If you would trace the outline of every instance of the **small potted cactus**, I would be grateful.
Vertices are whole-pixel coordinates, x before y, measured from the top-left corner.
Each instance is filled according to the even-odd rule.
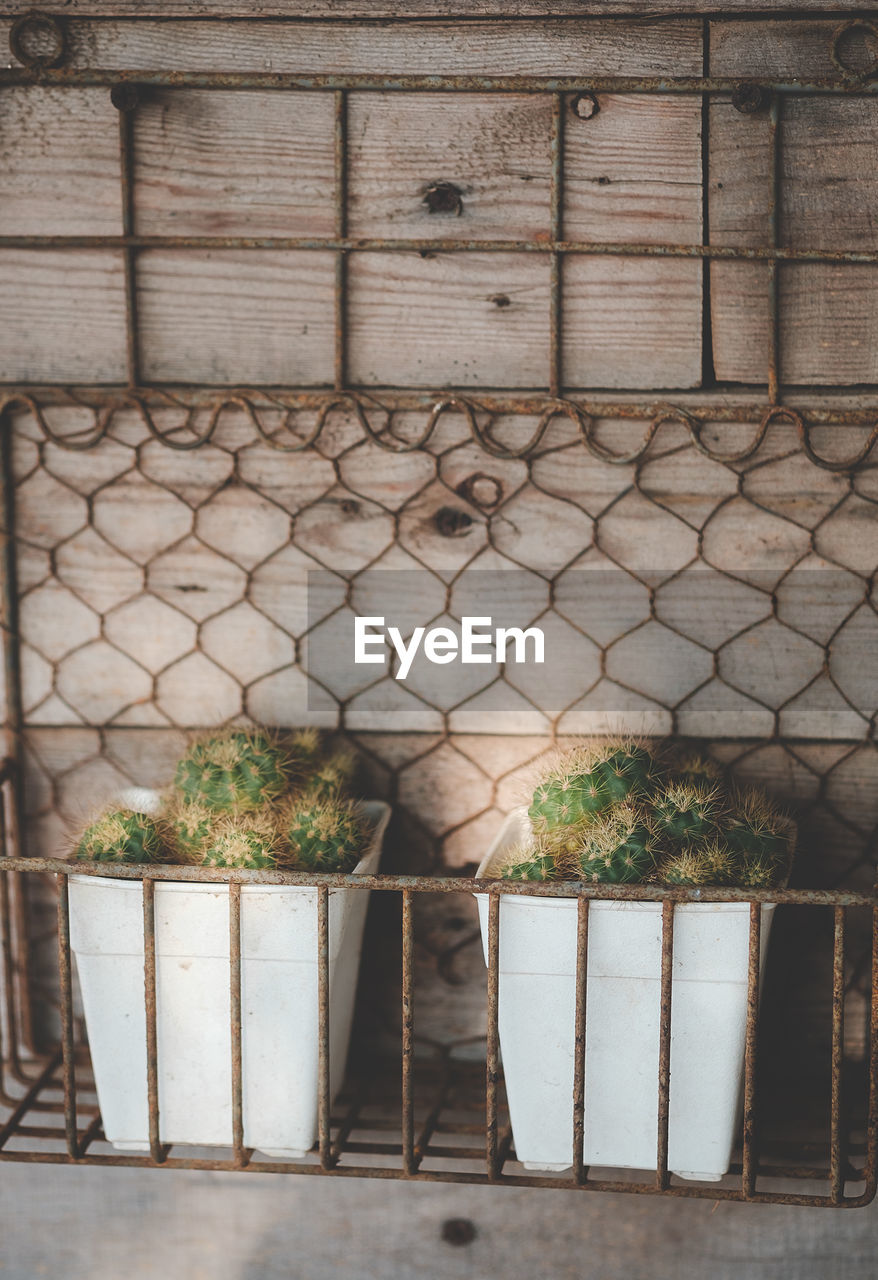
[[[794,851],[795,827],[758,789],[741,790],[726,782],[715,763],[697,753],[652,750],[639,743],[604,740],[557,756],[542,770],[525,806],[510,815],[478,870],[479,877],[526,881],[576,881],[598,886],[642,884],[699,891],[713,886],[768,889],[786,884]],[[674,906],[670,1057],[668,1169],[686,1179],[717,1180],[727,1171],[739,1123],[747,1005],[750,903],[686,902]],[[589,906],[585,1019],[584,1165],[655,1169],[657,1156],[662,928],[661,902],[594,898]],[[577,906],[575,897],[500,896],[498,1029],[517,1158],[529,1168],[563,1171],[574,1163],[573,1093],[575,1041]],[[761,953],[764,961],[774,905],[761,907]],[[488,895],[477,894],[486,959],[488,955]]]
[[[106,873],[69,876],[71,935],[105,1136],[121,1151],[149,1148],[144,967],[143,887],[139,881],[113,876],[113,864],[174,864],[233,870],[285,870],[373,874],[377,870],[389,809],[385,804],[358,802],[351,793],[355,760],[347,751],[328,751],[314,731],[301,731],[283,739],[266,731],[236,728],[197,739],[178,763],[173,783],[162,793],[134,787],[96,817],[77,838],[72,856],[84,863],[99,863]],[[304,1155],[316,1138],[318,1099],[318,932],[316,887],[252,882],[242,884],[240,901],[241,951],[242,1100],[245,1146],[288,1159]],[[155,885],[156,1021],[160,1140],[172,1144],[229,1145],[233,1140],[230,968],[230,904],[228,883],[159,879]],[[334,1096],[342,1082],[350,1032],[368,892],[341,887],[329,891],[330,1092]]]

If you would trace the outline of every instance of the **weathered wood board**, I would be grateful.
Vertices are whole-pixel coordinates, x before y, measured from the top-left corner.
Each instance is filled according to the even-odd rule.
[[[866,97],[844,99],[792,97],[784,100],[779,129],[780,150],[778,244],[799,249],[876,249],[878,241],[873,213],[877,192],[874,158],[878,137],[878,102]],[[781,380],[795,384],[853,385],[878,381],[878,268],[848,264],[784,263],[779,270],[780,352]],[[746,117],[720,98],[710,105],[710,237],[715,245],[765,247],[769,242],[769,206],[771,201],[769,120],[766,111]],[[766,380],[768,337],[768,269],[764,264],[713,262],[709,268],[714,368],[720,381],[758,382]],[[833,72],[828,50],[835,24],[785,24],[780,32],[767,23],[711,23],[710,70],[717,75],[822,76]]]
[[[563,18],[540,6],[516,22],[478,21],[478,14],[464,24],[453,20],[451,7],[442,18],[394,24],[369,20],[382,17],[376,6],[368,5],[362,23],[341,23],[334,8],[322,15],[298,4],[293,18],[285,5],[285,24],[262,20],[250,10],[247,24],[199,17],[200,8],[187,4],[176,22],[171,7],[163,6],[157,22],[138,12],[138,22],[99,15],[97,21],[88,21],[89,8],[67,6],[68,65],[119,68],[245,71],[313,72],[389,74],[578,74],[584,65],[601,74],[661,74],[672,64],[678,74],[695,75],[701,71],[703,22],[697,17],[661,17],[630,15],[623,22],[600,16]],[[12,20],[0,17],[0,39],[5,45]]]

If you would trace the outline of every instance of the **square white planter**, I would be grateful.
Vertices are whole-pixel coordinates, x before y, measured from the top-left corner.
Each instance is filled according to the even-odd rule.
[[[749,935],[749,903],[685,903],[674,908],[668,1168],[683,1178],[715,1182],[727,1172],[740,1120],[746,1020]],[[586,1002],[584,1165],[655,1170],[657,1155],[662,909],[660,903],[592,900],[589,909]],[[499,921],[499,1036],[516,1156],[527,1168],[561,1171],[573,1165],[573,1108],[577,900],[507,895],[501,898]],[[476,873],[483,877],[496,858],[531,834],[525,809],[511,813]],[[767,903],[761,913],[761,974],[775,905]],[[488,960],[488,895],[477,894],[483,943]]]
[[[241,889],[241,990],[244,1145],[291,1159],[305,1155],[316,1139],[318,1098],[318,964],[317,888],[251,884]],[[160,1141],[171,1144],[232,1145],[232,1113],[229,933],[229,890],[225,884],[156,881],[155,893],[158,1084]],[[149,1149],[142,887],[141,882],[72,874],[69,879],[70,929],[104,1130],[109,1141],[120,1150]],[[340,887],[329,892],[330,1093],[333,1098],[343,1082],[369,892]],[[354,872],[375,874],[391,809],[385,803],[371,802],[363,806],[375,828],[369,848]]]

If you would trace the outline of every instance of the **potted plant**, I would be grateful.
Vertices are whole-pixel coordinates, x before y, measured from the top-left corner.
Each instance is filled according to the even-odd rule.
[[[579,747],[553,760],[538,779],[529,806],[510,814],[476,875],[528,881],[571,880],[597,885],[653,884],[657,886],[770,888],[787,882],[794,846],[795,826],[757,790],[740,791],[724,783],[716,764],[696,754],[679,757],[627,742],[611,741]],[[746,902],[686,902],[674,906],[670,1048],[668,1168],[683,1178],[717,1181],[728,1169],[740,1116],[747,1005],[750,904]],[[595,898],[589,905],[585,1018],[584,1165],[653,1169],[657,1160],[662,932],[662,902]],[[527,1168],[560,1171],[574,1164],[573,1108],[577,930],[577,898],[502,895],[499,916],[499,1037],[516,1154]],[[761,907],[761,956],[764,961],[774,904]],[[483,941],[488,960],[488,894],[478,894]]]
[[[105,1135],[121,1151],[149,1148],[146,1015],[144,997],[144,911],[142,882],[113,877],[113,863],[178,863],[220,868],[279,869],[376,873],[390,808],[382,803],[357,803],[348,793],[354,759],[344,752],[327,753],[316,734],[303,730],[284,743],[264,730],[235,729],[196,740],[178,764],[173,784],[164,795],[136,788],[98,816],[79,837],[73,854],[82,861],[106,864],[107,875],[73,874],[69,877],[70,931]],[[302,1156],[315,1142],[318,1112],[318,911],[316,887],[244,883],[240,892],[242,1098],[244,1145],[287,1158]],[[157,1064],[160,1141],[169,1144],[231,1145],[233,1138],[230,972],[230,892],[228,883],[159,880],[154,892]],[[329,891],[330,1092],[333,1097],[341,1085],[349,1040],[368,892],[341,887]]]

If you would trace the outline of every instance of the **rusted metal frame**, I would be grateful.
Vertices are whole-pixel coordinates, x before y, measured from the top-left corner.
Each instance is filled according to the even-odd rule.
[[[85,1130],[79,1142],[79,1154],[80,1158],[84,1155],[91,1145],[102,1133],[102,1118],[99,1111],[93,1118]]]
[[[338,242],[344,242],[347,232],[347,91],[339,88],[334,95],[334,189],[335,237]],[[334,352],[334,384],[336,390],[342,390],[346,386],[347,324],[347,250],[340,247],[335,252],[334,294],[335,345]]]
[[[3,655],[5,678],[5,722],[6,728],[0,802],[3,806],[5,829],[0,854],[6,867],[10,847],[19,857],[24,850],[25,810],[24,786],[18,578],[15,545],[15,485],[11,426],[7,413],[0,414],[0,560]],[[26,881],[17,875],[4,884],[5,902],[2,924],[4,953],[14,947],[14,961],[6,997],[12,1016],[8,1029],[11,1040],[10,1070],[20,1083],[28,1084],[29,1080],[21,1069],[19,1051],[21,1046],[37,1053],[33,1030],[31,957],[27,942]],[[11,804],[8,814],[5,808],[7,793],[11,794]]]
[[[566,100],[563,94],[555,94],[552,98],[552,124],[550,150],[550,234],[553,245],[561,241],[563,232],[564,168],[564,120]],[[563,371],[563,354],[562,259],[559,250],[553,249],[550,256],[549,339],[549,394],[554,397],[562,395]]]
[[[330,1137],[331,1133],[329,987],[329,887],[321,883],[317,889],[318,1033],[318,1145],[321,1166],[325,1171],[333,1167],[333,1161]]]
[[[155,908],[155,882],[151,879],[142,879],[143,905],[144,977],[146,1029],[147,1090],[150,1157],[155,1164],[163,1164],[167,1158],[167,1148],[162,1145],[160,1138],[158,1075]]]
[[[238,407],[244,397],[264,408],[313,409],[321,414],[338,401],[335,392],[328,387],[292,388],[252,386],[235,390],[206,386],[149,383],[132,392],[117,385],[76,388],[49,385],[25,386],[0,383],[0,406],[17,404],[24,410],[39,415],[39,406],[33,397],[41,397],[43,403],[85,406],[106,416],[135,402],[179,405],[181,409],[209,406],[216,415],[227,405]],[[479,390],[454,393],[456,401],[470,405],[474,412],[538,416],[553,408],[565,408],[592,418],[610,417],[634,421],[668,420],[668,401],[646,401],[581,399],[570,395],[556,404],[544,395],[499,393]],[[693,399],[693,391],[680,389],[681,402],[676,411],[696,427],[703,423],[739,423],[762,424],[766,416],[763,384],[735,385],[734,390],[739,395],[748,391],[755,397],[752,401],[729,400],[727,392],[720,401],[705,397],[703,404]],[[368,392],[368,403],[384,410],[422,410],[435,413],[437,401],[448,395],[447,391],[381,388]],[[808,427],[822,425],[849,426],[874,426],[878,406],[854,409],[817,403],[807,405]],[[805,412],[788,404],[782,411],[786,414]],[[702,451],[720,461],[721,457],[702,444]],[[346,392],[352,403],[359,403],[356,390]],[[92,430],[95,444],[104,436]],[[63,446],[64,437],[48,437]],[[45,425],[37,415],[36,424],[45,431]],[[722,393],[722,384],[710,394]]]
[[[866,1160],[863,1175],[866,1185],[864,1193],[856,1201],[848,1199],[841,1202],[845,1207],[857,1204],[866,1204],[873,1200],[878,1189],[878,904],[872,909],[872,945],[869,1029],[868,1072],[869,1093],[867,1129]]]
[[[788,80],[762,76],[753,78],[712,76],[540,75],[419,74],[319,73],[251,71],[246,72],[72,67],[32,68],[16,66],[0,69],[0,85],[38,84],[77,87],[108,87],[128,83],[145,86],[240,90],[284,90],[293,89],[407,92],[465,92],[535,94],[592,92],[614,94],[730,94],[745,84],[769,93],[807,95],[873,96],[878,90],[874,79],[847,79],[837,75],[799,80]]]
[[[485,1156],[488,1180],[493,1182],[499,1178],[501,1167],[498,1145],[498,1109],[497,1098],[500,1069],[498,1022],[499,998],[499,957],[500,899],[497,894],[489,899],[488,927],[487,1018],[486,1049],[486,1103]]]
[[[669,897],[662,902],[661,933],[660,1022],[658,1080],[657,1163],[655,1185],[657,1190],[664,1191],[669,1187],[668,1158],[668,1145],[670,1102],[670,1064],[672,1017],[673,938],[675,901]]]
[[[859,249],[853,250],[775,246],[729,246],[710,244],[566,240],[558,236],[543,240],[498,238],[487,240],[451,237],[416,238],[392,237],[355,238],[342,233],[323,237],[212,235],[140,235],[135,233],[119,235],[34,235],[12,234],[0,236],[0,248],[85,250],[108,249],[123,251],[138,249],[295,250],[345,253],[356,251],[413,253],[418,252],[454,253],[459,252],[512,253],[658,258],[688,258],[751,261],[871,265],[878,263],[878,250]]]
[[[757,1030],[759,1002],[761,943],[761,905],[751,902],[749,917],[747,997],[744,1066],[744,1101],[742,1147],[742,1193],[747,1200],[754,1198],[758,1168],[758,1155],[756,1149],[756,1076]]]
[[[350,1134],[359,1126],[360,1115],[364,1101],[365,1090],[363,1080],[357,1080],[355,1095],[351,1101],[343,1118],[339,1121],[336,1136],[332,1143],[331,1150],[331,1156],[333,1165],[349,1147]],[[368,1121],[364,1127],[372,1129],[373,1121]]]
[[[0,1159],[19,1158],[26,1153],[3,1153],[2,1149],[8,1140],[16,1133],[20,1119],[30,1111],[39,1094],[49,1083],[62,1059],[61,1047],[50,1057],[39,1076],[35,1079],[22,1097],[16,1100],[14,1108],[0,1129]],[[68,1150],[66,1159],[72,1159]]]
[[[418,1162],[415,1157],[412,1065],[413,1051],[413,933],[412,892],[403,890],[401,915],[402,947],[401,1007],[402,1032],[401,1124],[403,1167],[407,1173],[415,1172]]]
[[[119,122],[120,179],[121,187],[121,217],[124,243],[122,249],[123,253],[126,323],[126,366],[129,387],[136,388],[140,380],[139,357],[139,340],[136,271],[136,246],[131,242],[135,232],[134,213],[134,123],[136,112],[121,109],[118,113]]]
[[[447,1070],[435,1099],[433,1106],[426,1117],[417,1137],[414,1148],[415,1169],[417,1169],[426,1155],[431,1153],[429,1149],[434,1132],[442,1132],[444,1128],[440,1124],[440,1115],[445,1104],[452,1081],[451,1072]],[[485,1132],[484,1127],[480,1125],[472,1130],[483,1136]]]
[[[20,1064],[16,1031],[17,1015],[15,996],[15,968],[12,945],[12,920],[10,908],[10,874],[0,867],[0,947],[2,951],[2,981],[4,1000],[4,1013],[0,1020],[0,1104],[15,1106],[18,1099],[6,1092],[5,1070],[7,1062],[13,1075],[19,1082],[23,1082],[24,1075]],[[8,1044],[4,1043],[4,1019],[8,1036]]]
[[[577,925],[575,987],[575,1019],[573,1109],[573,1182],[579,1186],[587,1176],[583,1160],[586,1049],[587,968],[588,946],[589,900],[581,897],[577,903]]]
[[[156,863],[116,863],[112,864],[114,880],[164,880],[199,883],[228,884],[233,878],[244,884],[286,884],[325,889],[365,889],[396,893],[405,888],[415,893],[485,893],[494,899],[505,895],[544,898],[595,898],[626,902],[747,902],[796,903],[802,906],[874,907],[878,901],[876,895],[837,889],[731,889],[720,885],[701,888],[666,887],[658,884],[592,884],[577,880],[539,880],[529,881],[472,879],[463,876],[347,875],[335,872],[249,870]],[[68,875],[107,876],[107,865],[101,862],[69,862],[61,858],[8,858],[5,865],[9,870]]]
[[[684,1199],[831,1208],[854,1208],[870,1202],[864,1197],[845,1200],[834,1206],[829,1196],[779,1192],[759,1192],[748,1202],[739,1188],[718,1187],[713,1184],[673,1184],[660,1192],[652,1182],[629,1182],[588,1179],[578,1190],[652,1196],[661,1195]],[[407,1176],[400,1167],[338,1165],[325,1170],[317,1163],[300,1163],[252,1161],[238,1172],[254,1174],[289,1174],[311,1176],[366,1178],[382,1180],[465,1185],[492,1185],[486,1173],[437,1170],[420,1170]],[[147,1156],[114,1154],[85,1156],[77,1161],[77,1165],[147,1168],[152,1164]],[[570,1178],[503,1174],[503,1185],[560,1190],[570,1190]],[[233,1161],[168,1157],[162,1168],[210,1171],[237,1171]],[[74,1164],[66,1153],[48,1152],[0,1152],[0,1161],[36,1164]]]
[[[831,1059],[830,1169],[831,1194],[833,1202],[837,1203],[843,1198],[846,1163],[846,1153],[844,1149],[843,1096],[844,1003],[845,997],[844,965],[845,955],[845,909],[837,906],[833,910],[832,1040]]]
[[[233,880],[229,885],[229,946],[230,968],[230,1034],[233,1144],[236,1165],[241,1168],[249,1157],[244,1147],[242,1039],[242,968],[241,945],[241,883]]]
[[[781,376],[780,363],[781,357],[780,346],[781,338],[779,304],[779,271],[777,257],[769,257],[767,266],[768,348],[767,390],[770,405],[777,405],[780,401]],[[769,161],[768,226],[769,248],[776,252],[778,247],[781,188],[780,135],[782,100],[778,94],[773,94],[770,102],[768,126],[769,134]]]
[[[63,1061],[63,1078],[65,1135],[68,1153],[75,1160],[78,1156],[78,1132],[74,1048],[74,1029],[72,983],[72,965],[70,937],[69,878],[59,877],[58,915],[58,962],[61,1005],[61,1045]]]

